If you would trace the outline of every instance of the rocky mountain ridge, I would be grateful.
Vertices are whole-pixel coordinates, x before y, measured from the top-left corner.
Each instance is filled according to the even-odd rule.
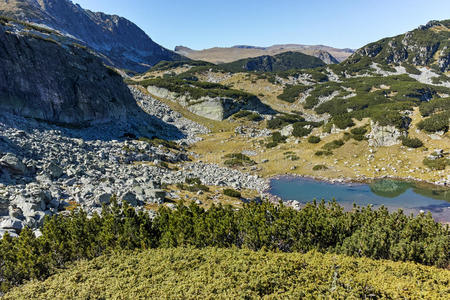
[[[431,21],[426,24],[404,34],[389,38],[385,38],[373,43],[371,43],[357,50],[346,62],[349,64],[357,63],[364,59],[369,59],[373,62],[388,64],[408,63],[417,66],[424,66],[431,67],[442,72],[446,72],[450,70],[450,20],[444,20],[440,21]]]
[[[69,0],[0,0],[0,15],[10,17],[24,21],[45,25],[77,39],[83,44],[92,48],[108,58],[108,62],[119,68],[142,72],[162,60],[170,61],[185,59],[179,55],[157,44],[143,31],[133,23],[122,17],[86,10]]]

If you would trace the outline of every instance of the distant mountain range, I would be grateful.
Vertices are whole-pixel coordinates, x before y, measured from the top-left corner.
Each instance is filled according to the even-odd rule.
[[[354,50],[350,49],[340,49],[327,46],[319,45],[312,46],[308,45],[292,44],[285,44],[283,45],[275,45],[268,47],[260,47],[244,45],[239,45],[227,48],[222,48],[218,47],[201,50],[195,50],[182,46],[175,47],[175,52],[179,54],[195,60],[201,60],[216,63],[227,63],[242,59],[268,55],[272,56],[286,52],[299,52],[305,54],[314,56],[322,60],[327,64],[338,63],[344,60],[354,53]]]
[[[142,30],[132,22],[116,15],[109,15],[99,12],[93,12],[85,9],[69,0],[0,0],[0,14],[9,17],[24,21],[42,24],[78,39],[82,43],[106,56],[114,66],[139,72],[144,72],[150,67],[162,60],[171,61],[184,59],[182,56],[157,44]]]

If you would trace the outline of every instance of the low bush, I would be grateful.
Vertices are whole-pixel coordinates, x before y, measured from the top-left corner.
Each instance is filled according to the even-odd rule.
[[[350,132],[354,135],[365,135],[367,133],[367,129],[364,127],[359,127],[355,128],[352,128]]]
[[[351,127],[355,125],[352,119],[349,115],[336,115],[338,116],[334,116],[332,120],[333,124],[334,124],[340,129],[345,129],[349,127]]]
[[[225,159],[224,164],[229,167],[245,166],[249,166],[257,163],[251,159],[247,156],[241,153],[231,153],[233,154],[228,154],[224,156]]]
[[[450,165],[450,159],[444,157],[440,158],[432,159],[426,158],[423,160],[423,164],[432,170],[445,170],[448,165]]]
[[[148,249],[140,251],[118,251],[90,261],[81,261],[43,282],[35,281],[14,289],[3,300],[32,299],[95,299],[101,295],[113,295],[117,299],[306,299],[413,299],[422,297],[429,299],[446,299],[448,295],[448,281],[450,271],[409,263],[373,260],[366,258],[357,258],[334,254],[322,254],[316,251],[305,253],[279,253],[235,248],[227,249],[212,247],[197,249],[188,246],[170,249]]]
[[[311,128],[305,128],[303,123],[299,122],[300,123],[295,123],[293,126],[293,130],[292,135],[296,137],[302,137],[306,136],[310,134],[312,130]]]
[[[276,131],[274,133],[273,131],[271,138],[272,138],[272,142],[279,143],[285,143],[287,138],[288,137],[282,136],[280,132]]]
[[[316,151],[315,154],[317,156],[330,156],[334,153],[331,151],[326,151],[318,150],[320,151]]]
[[[440,131],[447,132],[449,129],[449,127],[450,111],[446,111],[448,112],[444,112],[432,115],[432,116],[421,121],[417,124],[418,128],[427,132],[433,133],[436,132]]]
[[[327,170],[328,168],[327,166],[320,164],[319,165],[315,165],[313,168],[314,171]]]
[[[416,75],[420,75],[421,73],[421,71],[420,71],[414,66],[410,64],[406,63],[402,63],[402,65],[405,69],[407,73]]]
[[[308,138],[308,142],[312,144],[316,144],[320,142],[321,141],[320,137],[316,136],[311,136]]]
[[[340,139],[336,140],[334,140],[331,142],[325,144],[322,148],[329,151],[339,148],[344,145],[344,141]]]
[[[301,94],[306,92],[310,87],[303,85],[287,85],[284,89],[284,90],[282,94],[278,96],[278,99],[291,103],[295,102],[300,95]]]
[[[438,112],[449,111],[450,111],[450,98],[441,98],[437,99],[433,99],[428,102],[423,102],[425,103],[420,104],[419,108],[420,112],[423,117],[426,117]]]
[[[419,148],[423,146],[423,142],[419,139],[417,138],[413,138],[403,137],[402,140],[402,145],[411,148]]]
[[[237,198],[241,198],[241,194],[240,192],[233,189],[224,189],[223,194],[227,196]]]
[[[278,116],[277,116],[267,122],[267,128],[270,129],[279,129],[287,125],[296,123],[301,122],[305,122],[305,119],[299,115],[295,114],[283,114]]]
[[[111,206],[104,206],[101,214],[88,216],[86,212],[74,210],[69,216],[61,214],[45,218],[44,225],[41,229],[42,235],[37,238],[30,229],[24,228],[18,238],[11,238],[7,233],[0,242],[0,263],[1,288],[3,292],[30,279],[44,279],[75,260],[92,259],[98,256],[124,250],[189,246],[201,248],[208,247],[230,248],[235,247],[258,251],[262,249],[287,252],[299,252],[303,253],[313,250],[321,252],[340,253],[352,256],[399,261],[411,261],[422,264],[446,268],[450,265],[450,242],[449,227],[435,222],[430,214],[406,215],[401,211],[391,213],[384,207],[377,209],[355,207],[351,212],[346,212],[335,201],[329,204],[313,202],[298,211],[268,202],[244,204],[242,208],[237,210],[230,206],[213,206],[206,210],[193,203],[187,206],[180,202],[174,210],[161,206],[155,218],[151,218],[147,212],[137,211],[125,202],[120,207],[113,197]],[[82,275],[78,274],[74,280],[79,283]]]
[[[269,143],[265,144],[266,148],[273,148],[279,145],[277,142],[273,142],[273,141],[271,142],[267,142]]]

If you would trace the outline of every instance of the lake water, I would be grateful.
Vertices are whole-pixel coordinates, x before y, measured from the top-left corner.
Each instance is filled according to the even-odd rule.
[[[323,199],[327,201],[334,199],[346,209],[351,210],[354,203],[360,206],[366,206],[370,204],[376,207],[383,205],[392,211],[402,208],[407,215],[411,213],[416,214],[423,211],[432,213],[434,219],[440,222],[450,223],[450,189],[441,187],[387,179],[378,180],[368,184],[330,183],[307,178],[295,177],[283,177],[271,180],[271,187],[269,191],[272,194],[280,197],[283,201],[294,200],[304,204],[310,202],[314,199],[319,200]]]

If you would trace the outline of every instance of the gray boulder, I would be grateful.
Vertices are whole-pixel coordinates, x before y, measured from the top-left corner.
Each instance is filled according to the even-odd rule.
[[[59,178],[64,174],[64,170],[54,162],[50,162],[46,167],[45,169],[48,174],[54,179],[58,179]]]
[[[11,153],[8,153],[0,159],[0,165],[5,168],[10,172],[13,174],[22,175],[26,172],[26,167],[21,160]]]
[[[12,229],[16,231],[19,231],[23,229],[23,225],[21,221],[18,219],[9,217],[0,222],[0,228],[3,229]]]
[[[122,195],[122,200],[127,202],[128,203],[132,206],[138,206],[138,200],[136,196],[133,192],[129,191]]]

